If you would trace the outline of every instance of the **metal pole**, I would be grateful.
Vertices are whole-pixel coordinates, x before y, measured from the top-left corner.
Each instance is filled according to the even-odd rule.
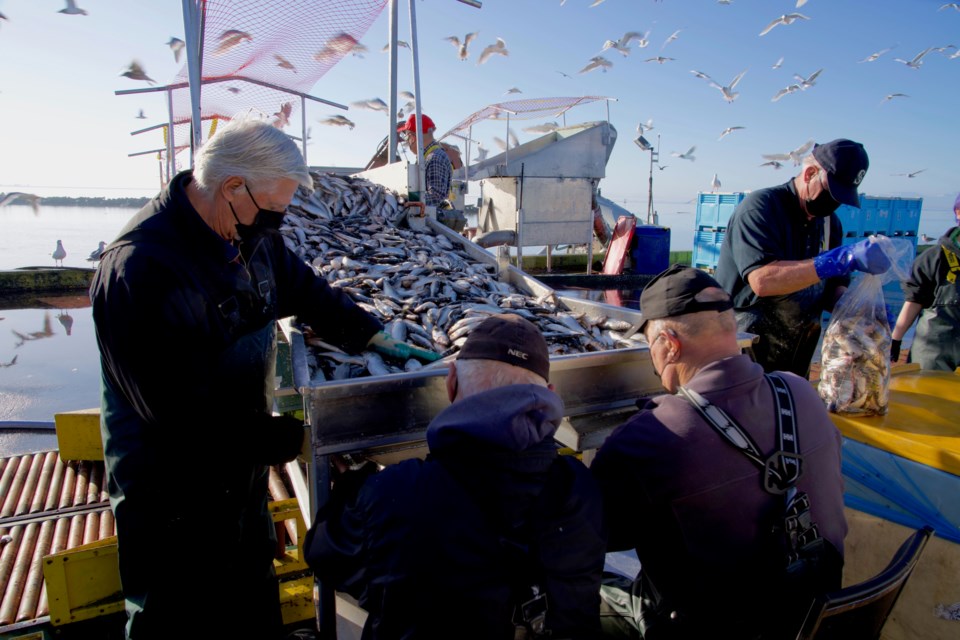
[[[510,138],[509,134],[510,128],[510,113],[511,112],[507,111],[506,125],[505,138],[505,157],[504,166],[508,165],[509,161]]]
[[[419,68],[418,47],[415,4],[417,0],[408,0],[409,7],[411,38],[411,48],[413,60],[413,68],[415,99],[415,123],[417,139],[417,180],[420,193],[420,201],[425,204],[426,200],[425,170],[423,156],[422,114],[421,107],[421,96],[419,76]]]
[[[389,111],[389,135],[388,165],[397,161],[397,144],[398,138],[396,128],[396,116],[398,112],[398,78],[398,58],[397,54],[398,30],[398,0],[390,0],[389,15]]]
[[[306,119],[305,108],[306,100],[301,95],[301,120],[302,142],[302,152],[304,164],[307,164],[307,138]]]
[[[191,168],[193,164],[193,159],[202,142],[201,115],[202,63],[202,53],[203,11],[200,4],[205,4],[205,0],[182,0],[185,39],[185,43],[190,91],[191,113]],[[171,122],[172,120],[172,99],[171,101]],[[173,131],[171,126],[171,139]]]
[[[650,152],[649,181],[648,206],[646,221],[647,224],[651,224],[652,216],[652,200],[653,178],[653,150],[651,147]]]
[[[174,126],[174,117],[172,97],[172,90],[167,90],[168,119],[167,152],[167,176],[168,182],[175,171],[175,142],[174,137],[175,133]]]

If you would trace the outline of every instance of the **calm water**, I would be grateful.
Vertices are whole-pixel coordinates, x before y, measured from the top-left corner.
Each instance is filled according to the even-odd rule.
[[[55,413],[99,406],[99,362],[89,301],[82,293],[69,296],[49,296],[17,304],[13,309],[0,302],[0,421],[28,421],[51,422]],[[85,259],[101,240],[111,242],[135,210],[61,207],[42,207],[38,217],[29,207],[10,206],[0,210],[0,270],[34,265],[53,266],[52,252],[59,238],[67,250],[66,266],[92,266]],[[634,308],[638,307],[639,291],[613,292],[592,291],[579,294],[590,299]],[[952,212],[928,216],[924,212],[920,231],[937,237],[951,224]],[[9,450],[10,435],[0,431],[0,454]]]

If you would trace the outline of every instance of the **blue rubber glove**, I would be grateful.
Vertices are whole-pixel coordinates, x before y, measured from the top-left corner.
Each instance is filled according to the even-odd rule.
[[[885,273],[892,265],[881,247],[869,238],[855,244],[838,247],[825,252],[813,258],[817,275],[821,279],[847,275],[854,270],[874,274]]]

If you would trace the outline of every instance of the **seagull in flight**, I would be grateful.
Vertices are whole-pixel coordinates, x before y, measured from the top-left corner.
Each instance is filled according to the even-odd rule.
[[[613,47],[624,56],[628,56],[632,50],[628,47],[633,40],[638,40],[638,47],[641,48],[647,46],[648,42],[646,39],[650,32],[642,33],[631,31],[626,33],[617,40],[606,40],[603,45],[601,52]]]
[[[480,65],[487,61],[492,55],[497,55],[508,56],[509,52],[506,47],[505,41],[501,38],[498,37],[495,44],[489,45],[483,49],[479,57],[477,64]]]
[[[798,74],[794,74],[794,78],[799,82],[800,89],[805,91],[806,89],[815,85],[815,82],[818,76],[822,73],[823,69],[821,68],[816,71],[806,78]]]
[[[799,166],[802,159],[813,146],[814,142],[811,138],[799,147],[785,154],[766,154],[761,156],[766,160],[779,161],[793,160],[794,166]]]
[[[862,60],[858,61],[860,63],[871,62],[875,61],[880,57],[891,50],[895,47],[888,47],[872,54],[868,56]]]
[[[278,53],[274,53],[273,57],[277,62],[277,66],[281,68],[287,69],[297,73],[295,66],[288,60],[284,57]]]
[[[941,6],[937,11],[941,11],[945,9],[952,8],[958,11],[960,11],[960,3],[946,3]]]
[[[672,61],[676,58],[660,56],[655,56],[657,57],[652,57],[645,60],[645,62],[655,62],[659,64],[662,64],[667,61]]]
[[[661,47],[661,51],[662,50],[673,41],[677,39],[681,30],[677,30],[672,34],[670,35]]]
[[[892,174],[890,175],[897,176],[904,176],[908,178],[913,178],[920,173],[926,170],[927,169],[923,169],[909,173],[904,173]]]
[[[689,150],[684,153],[674,152],[671,153],[672,156],[692,161],[695,161],[695,157],[693,154],[696,147],[692,146]]]
[[[397,43],[397,48],[402,47],[410,49],[409,45],[406,41],[398,40]],[[388,52],[390,48],[390,44],[389,42],[383,46],[381,50],[383,52]]]
[[[450,36],[443,39],[452,43],[458,50],[458,56],[461,61],[467,60],[468,56],[468,46],[477,36],[478,32],[472,32],[466,34],[462,43],[457,36]]]
[[[584,66],[578,73],[582,74],[593,70],[599,68],[605,73],[608,68],[612,68],[613,64],[602,56],[594,56],[587,65]]]
[[[792,13],[788,14],[785,14],[774,20],[763,29],[758,35],[763,36],[769,32],[775,27],[781,24],[786,25],[791,24],[797,20],[809,20],[809,17],[799,13]]]
[[[522,92],[523,91],[516,87],[512,87],[506,91],[503,95],[522,93]]]
[[[69,15],[88,15],[87,11],[81,8],[78,8],[75,0],[66,0],[66,7],[57,12]]]
[[[783,63],[785,57],[781,56],[778,60],[771,68],[775,70],[781,67]]]
[[[180,58],[183,50],[185,46],[185,42],[180,39],[172,36],[166,44],[171,48],[175,58],[175,62],[179,63]]]
[[[130,63],[130,64],[125,72],[121,73],[120,76],[127,77],[133,80],[142,80],[147,82],[152,85],[156,82],[147,75],[141,64],[135,60]]]
[[[911,97],[907,94],[901,93],[893,93],[889,94],[883,98],[880,104],[884,103],[891,100],[896,97]]]
[[[33,210],[35,215],[39,215],[39,203],[42,198],[34,194],[19,192],[11,192],[4,194],[0,194],[0,208],[4,207],[13,203],[20,199],[28,201]]]
[[[722,140],[725,136],[731,133],[736,130],[741,130],[746,128],[743,126],[734,126],[726,128],[722,131],[718,140]]]
[[[904,64],[908,67],[915,69],[919,69],[923,63],[922,58],[927,54],[935,48],[933,47],[929,47],[919,53],[910,60],[909,61],[898,58],[894,58],[893,60]]]
[[[139,109],[138,116],[137,114],[136,119],[146,119],[145,113],[143,109]]]
[[[773,102],[779,101],[782,97],[788,94],[798,91],[802,89],[801,85],[797,84],[792,84],[780,90],[779,90],[771,100]]]
[[[318,121],[322,124],[337,126],[346,126],[351,130],[355,127],[355,123],[341,115],[337,114]]]
[[[652,130],[654,128],[653,123],[653,118],[649,118],[646,123],[641,122],[637,124],[636,130],[638,135],[643,135],[643,132]]]
[[[771,166],[776,170],[780,169],[784,165],[780,162],[775,160],[773,160],[760,164],[759,166],[763,167],[764,166]]]
[[[711,78],[707,77],[710,86],[720,90],[724,98],[728,103],[732,103],[740,93],[733,91],[746,72],[746,69],[739,73],[731,82],[728,86],[722,86]]]

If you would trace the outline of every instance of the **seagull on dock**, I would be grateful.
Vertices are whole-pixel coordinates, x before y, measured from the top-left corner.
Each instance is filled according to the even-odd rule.
[[[100,241],[97,249],[91,252],[86,261],[93,262],[98,262],[101,258],[103,252],[106,246],[105,241]]]
[[[69,15],[88,15],[87,11],[81,8],[78,8],[75,0],[66,0],[66,7],[57,12]]]
[[[671,154],[672,156],[692,161],[695,161],[695,157],[693,154],[696,148],[697,147],[693,146],[685,153],[673,152]]]
[[[171,37],[169,41],[166,43],[170,48],[174,54],[175,62],[178,63],[185,45],[184,41],[176,37]]]
[[[711,187],[713,192],[717,192],[721,187],[721,183],[718,178],[718,174],[715,173],[711,182]]]
[[[62,243],[62,241],[58,239],[56,248],[51,255],[55,261],[56,265],[63,267],[62,263],[66,256],[67,255]]]
[[[934,241],[934,238],[932,238],[926,234],[921,232],[920,236],[920,240],[925,243],[930,243]]]
[[[39,215],[39,204],[41,199],[42,198],[34,194],[19,192],[11,192],[4,194],[0,194],[0,208],[10,205],[19,200],[24,200],[28,201],[33,210],[35,215]]]
[[[775,27],[782,24],[785,25],[789,25],[798,20],[809,20],[809,17],[799,13],[792,13],[788,14],[785,14],[774,20],[763,29],[759,34],[759,36],[763,36],[769,32]]]

